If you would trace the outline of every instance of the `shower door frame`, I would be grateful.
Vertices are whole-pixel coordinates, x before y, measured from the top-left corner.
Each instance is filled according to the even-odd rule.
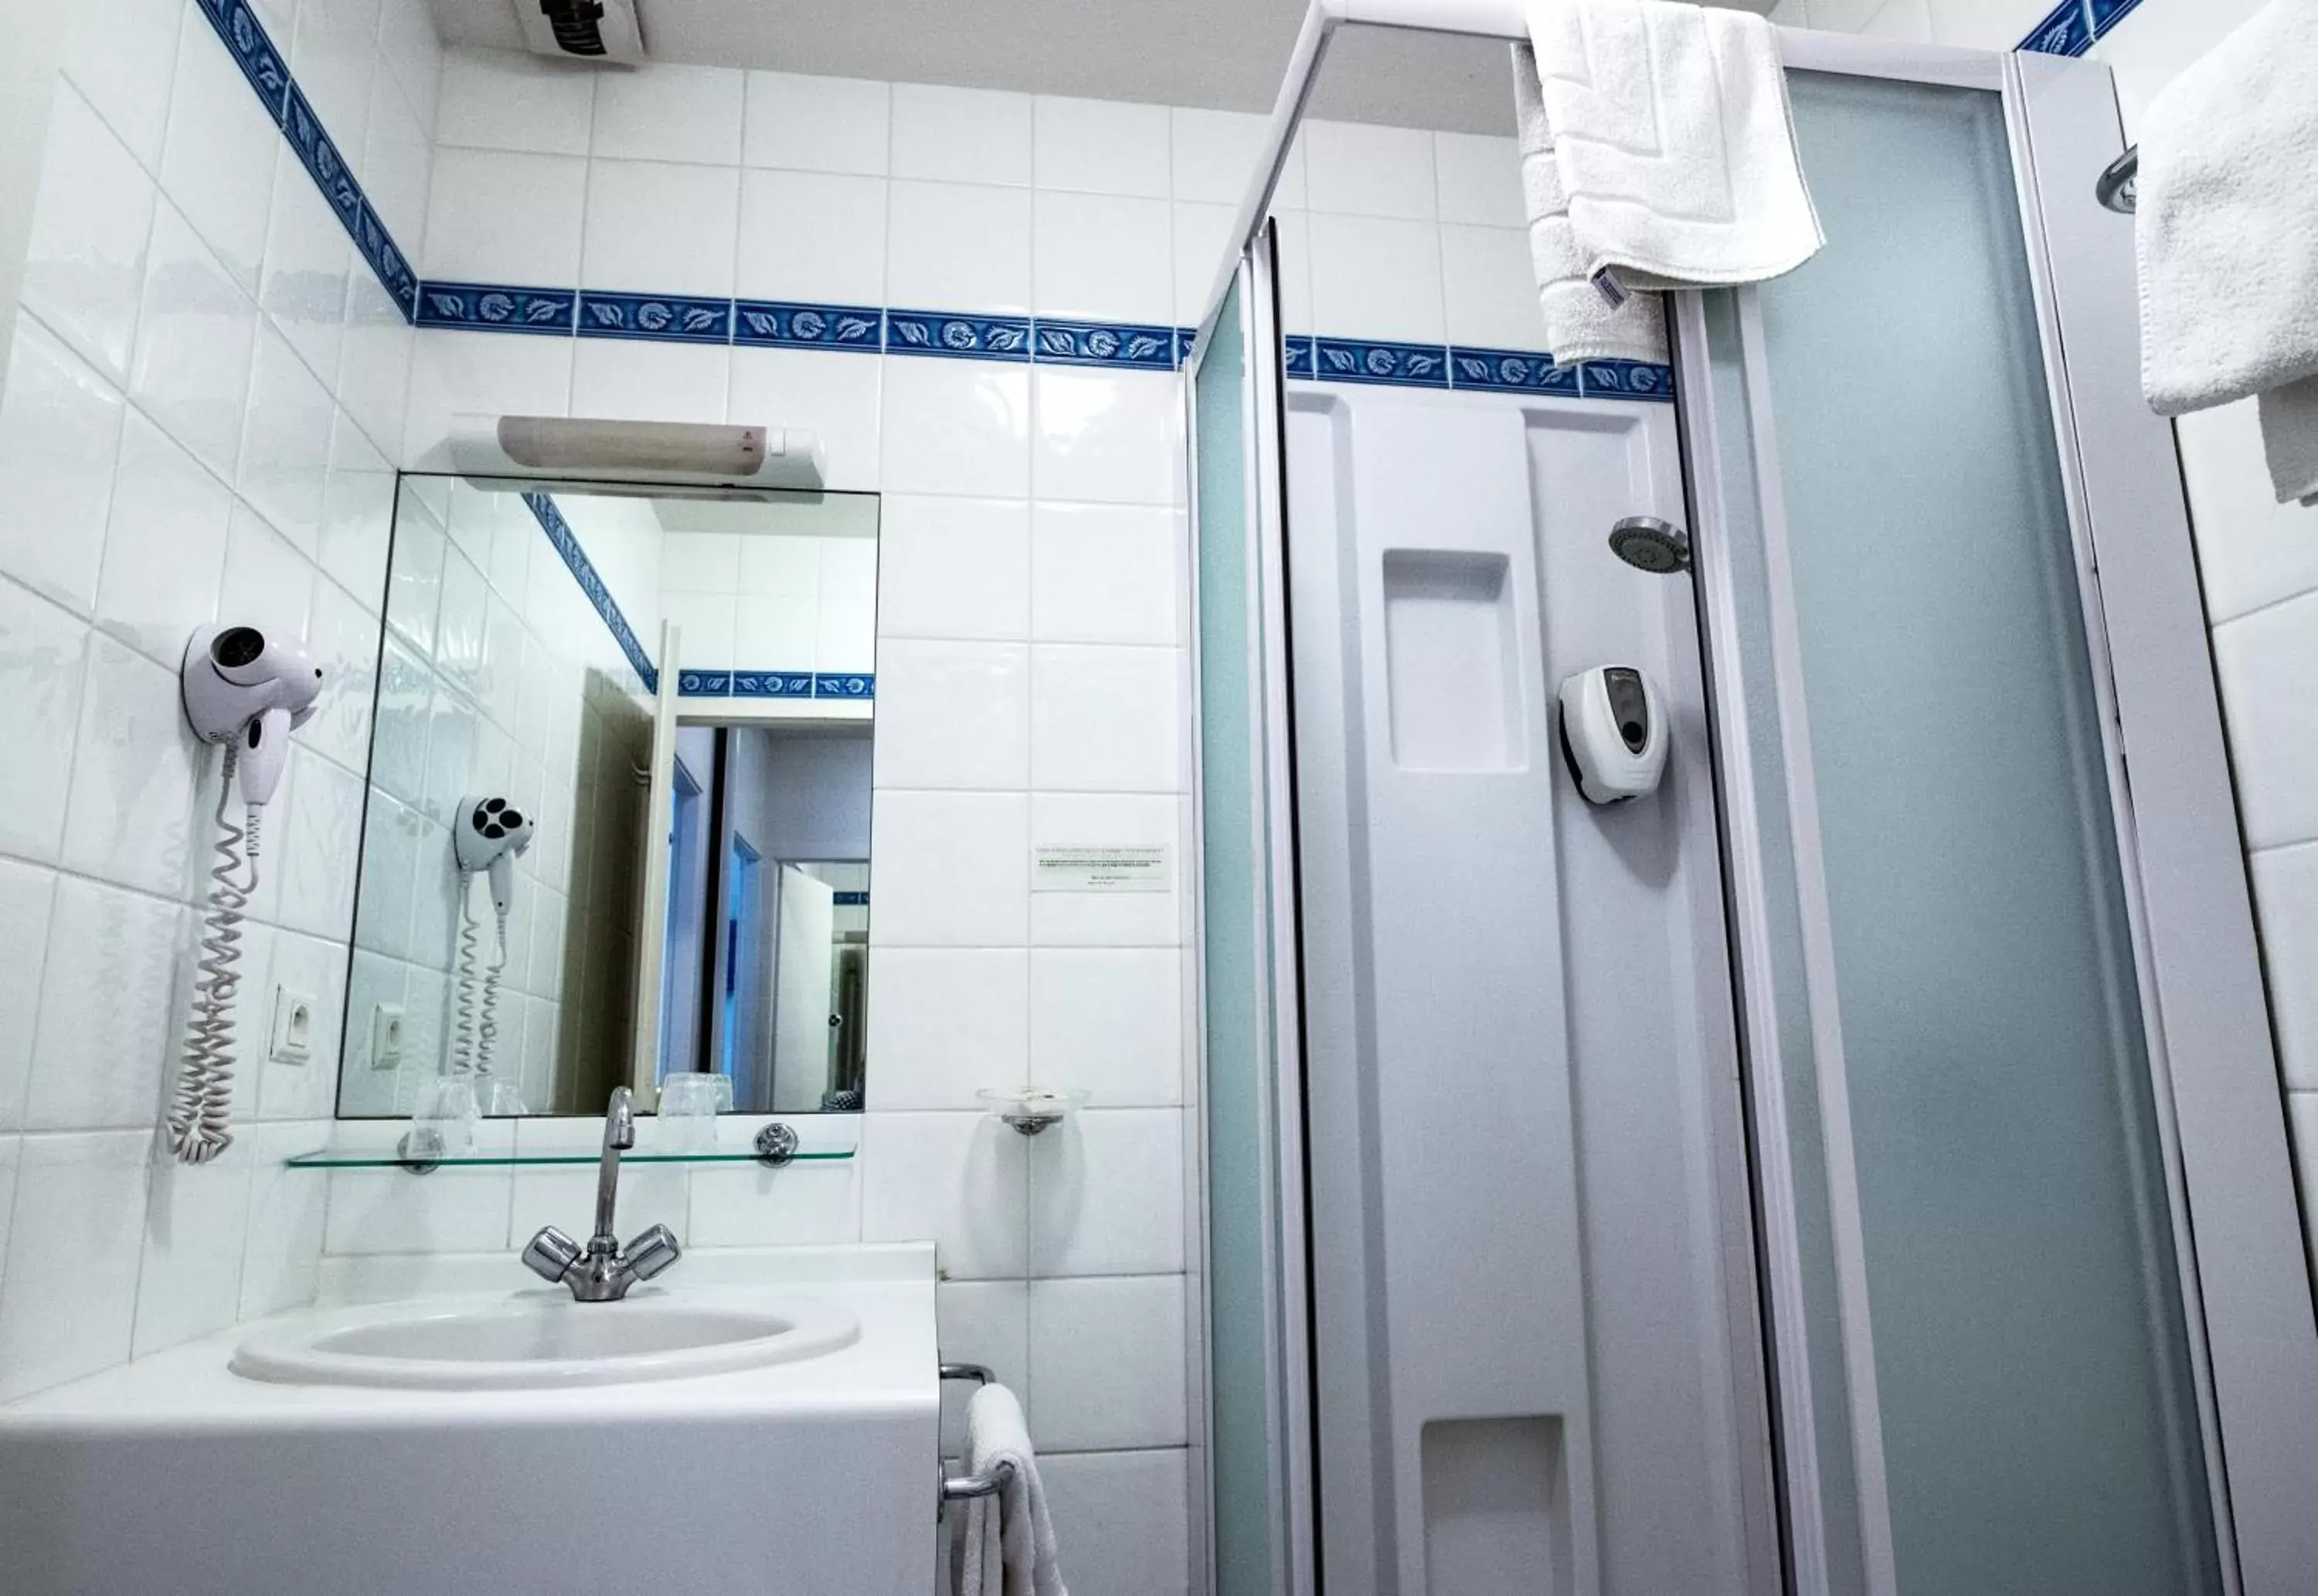
[[[1781,31],[1789,68],[1978,89],[2002,95],[2077,575],[2148,1058],[2172,1241],[2224,1589],[2249,1596],[2290,1596],[2318,1564],[2318,1525],[2299,1480],[2318,1447],[2318,1337],[2219,705],[2173,432],[2140,400],[2135,346],[2114,329],[2136,325],[2134,267],[2116,230],[2130,225],[2092,200],[2093,179],[2124,147],[2110,74],[2097,63]],[[1771,582],[1774,683],[1740,681],[1712,399],[1700,296],[1674,295],[1671,318],[1726,820],[1725,838],[1754,1101],[1766,1300],[1774,1329],[1793,1588],[1803,1596],[1836,1595],[1815,1511],[1819,1479],[1775,1027],[1769,1022],[1768,907],[1756,841],[1762,825],[1746,775],[1745,693],[1770,691],[1779,704],[1818,1089],[1825,1107],[1844,1357],[1869,1592],[1897,1596],[1858,1202],[1795,618],[1783,578],[1785,542],[1758,297],[1738,291],[1743,373],[1754,415],[1750,444]]]
[[[1228,258],[1182,372],[1191,512],[1199,507],[1198,377],[1234,282],[1241,289],[1245,575],[1253,844],[1257,969],[1245,973],[1258,990],[1257,1058],[1269,1207],[1261,1221],[1265,1250],[1266,1426],[1272,1475],[1264,1508],[1275,1596],[1315,1596],[1318,1583],[1315,1550],[1304,1073],[1293,800],[1293,731],[1287,643],[1284,389],[1273,231],[1262,220],[1241,252]],[[1196,892],[1188,963],[1193,975],[1199,1071],[1186,1143],[1187,1330],[1192,1450],[1190,1502],[1194,1563],[1208,1592],[1217,1589],[1213,1440],[1206,1417],[1215,1390],[1208,1278],[1206,902]],[[1202,633],[1196,519],[1188,622],[1191,641],[1183,702],[1191,706],[1190,757],[1194,858],[1205,858],[1199,641]]]

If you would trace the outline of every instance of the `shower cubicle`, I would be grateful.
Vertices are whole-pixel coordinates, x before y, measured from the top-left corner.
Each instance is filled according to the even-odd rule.
[[[2130,225],[2093,198],[2123,140],[2106,69],[2086,63],[1782,32],[1798,139],[1829,245],[1801,271],[1756,288],[1669,297],[1672,365],[1555,368],[1534,349],[1332,324],[1394,235],[1330,224],[1282,190],[1307,112],[1390,122],[1396,63],[1436,81],[1523,31],[1514,0],[1320,0],[1307,18],[1192,360],[1205,1209],[1195,1316],[1208,1561],[1221,1596],[2281,1596],[2318,1589],[2318,1340],[2189,533],[2170,431],[2139,401]],[[1565,679],[1608,665],[1649,683],[1668,749],[1656,792],[1597,807],[1572,782],[1556,695]],[[1637,516],[1686,531],[1629,563],[1607,534]],[[1494,245],[1442,228],[1443,254]]]

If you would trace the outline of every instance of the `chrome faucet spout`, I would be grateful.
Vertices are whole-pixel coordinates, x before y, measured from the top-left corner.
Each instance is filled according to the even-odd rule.
[[[624,1085],[615,1088],[607,1103],[596,1204],[594,1231],[589,1245],[590,1251],[616,1251],[615,1216],[621,1152],[633,1148],[635,1134],[632,1089]]]
[[[544,1227],[525,1249],[521,1262],[545,1279],[566,1286],[577,1301],[592,1303],[619,1301],[636,1282],[651,1279],[674,1264],[680,1255],[679,1243],[665,1225],[654,1224],[622,1250],[614,1230],[621,1151],[633,1148],[635,1134],[632,1091],[625,1085],[615,1089],[607,1104],[593,1233],[583,1249],[553,1226]]]

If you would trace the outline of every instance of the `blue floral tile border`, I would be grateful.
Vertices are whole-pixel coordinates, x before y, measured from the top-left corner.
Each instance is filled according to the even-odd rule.
[[[373,207],[288,67],[248,0],[198,0],[199,8],[242,72],[269,119],[292,144],[320,193],[406,321],[418,320],[419,284],[417,273]]]
[[[772,301],[740,300],[735,301],[734,343],[740,345],[851,349],[873,353],[882,352],[885,313],[877,308]]]
[[[832,904],[836,907],[867,907],[869,902],[869,893],[866,891],[840,891],[832,893]]]
[[[2080,58],[2136,8],[2141,0],[2062,0],[2026,35],[2017,48],[2020,50]]]
[[[1163,370],[1172,369],[1176,363],[1179,328],[1038,319],[1036,323],[1036,356],[1041,363]]]
[[[1458,389],[1512,392],[1535,392],[1580,397],[1580,373],[1578,368],[1557,366],[1549,355],[1514,351],[1452,347],[1450,354],[1451,381]]]
[[[732,673],[732,692],[734,696],[773,698],[808,698],[813,695],[813,673],[768,670],[744,670]]]
[[[1153,325],[972,315],[805,302],[715,300],[484,283],[427,282],[419,291],[417,320],[422,327],[461,330],[624,338],[750,347],[838,350],[1163,372],[1190,358],[1196,330]],[[1586,399],[1672,400],[1672,374],[1667,367],[1611,361],[1561,370],[1544,353],[1297,335],[1283,340],[1289,378],[1381,385],[1551,394]]]
[[[932,311],[888,309],[885,314],[885,353],[1024,362],[1032,358],[1032,323],[1028,318],[953,315]]]
[[[544,492],[527,492],[521,495],[525,502],[641,679],[648,694],[658,694],[659,674],[563,514],[550,495]]]
[[[1314,338],[1314,376],[1320,381],[1446,388],[1449,384],[1449,364],[1446,346],[1334,338],[1323,336]]]
[[[418,326],[530,334],[568,337],[573,336],[578,295],[572,291],[468,283],[427,282],[419,291]]]
[[[1586,362],[1574,367],[1558,367],[1550,354],[1466,346],[1402,344],[1297,335],[1285,338],[1285,374],[1291,380],[1550,395],[1576,399],[1672,402],[1675,397],[1672,370],[1667,366],[1639,362]]]
[[[875,700],[875,674],[745,669],[719,671],[685,669],[679,673],[678,686],[681,696],[805,700],[816,699]]]
[[[588,291],[579,294],[577,336],[723,345],[732,343],[732,301],[678,296]]]

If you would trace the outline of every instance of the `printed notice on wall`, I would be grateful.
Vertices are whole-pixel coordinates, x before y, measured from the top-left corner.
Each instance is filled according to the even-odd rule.
[[[1034,853],[1033,891],[1041,892],[1162,892],[1171,890],[1170,849],[1165,844],[1145,846],[1092,847],[1038,847]]]

